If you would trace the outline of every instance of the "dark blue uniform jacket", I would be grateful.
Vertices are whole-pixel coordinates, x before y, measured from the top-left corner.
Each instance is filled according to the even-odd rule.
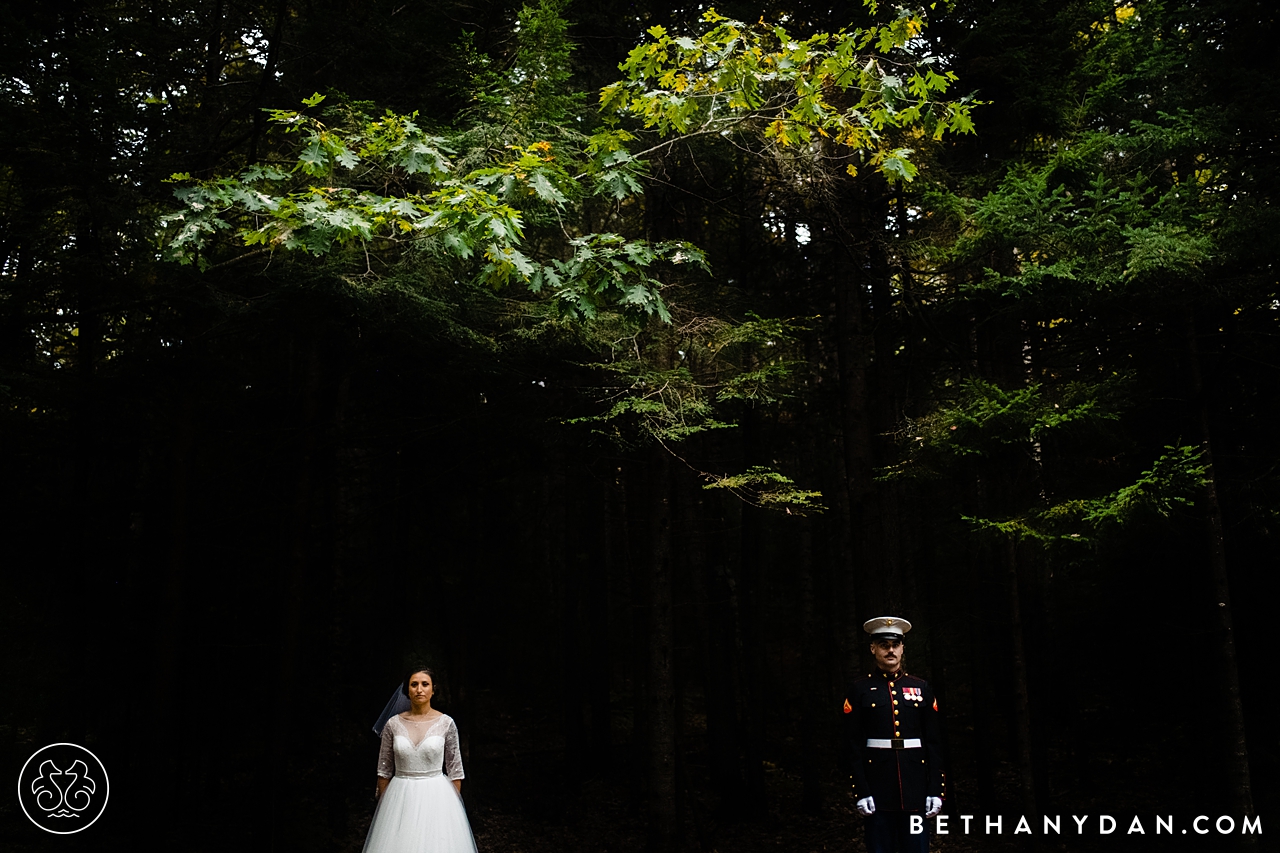
[[[852,682],[841,709],[844,725],[845,760],[849,769],[855,798],[873,797],[877,813],[887,811],[923,813],[927,796],[945,798],[945,777],[942,766],[940,714],[934,694],[926,681],[900,671],[893,676],[877,671]],[[867,748],[868,738],[902,742],[918,738],[922,743],[920,748],[901,749]]]

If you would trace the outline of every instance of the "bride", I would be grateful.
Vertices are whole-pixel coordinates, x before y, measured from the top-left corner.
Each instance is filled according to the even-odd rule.
[[[389,716],[381,732],[381,745],[377,773],[377,804],[362,853],[477,853],[461,796],[463,773],[457,728],[452,718],[431,707],[435,679],[430,668],[420,667],[409,673],[400,689],[410,702],[410,710]]]

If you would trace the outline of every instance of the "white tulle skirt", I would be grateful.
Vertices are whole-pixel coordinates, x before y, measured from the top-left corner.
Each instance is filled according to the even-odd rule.
[[[395,775],[389,782],[376,808],[362,853],[476,853],[476,848],[463,803],[451,781],[445,775],[423,776],[409,776]]]

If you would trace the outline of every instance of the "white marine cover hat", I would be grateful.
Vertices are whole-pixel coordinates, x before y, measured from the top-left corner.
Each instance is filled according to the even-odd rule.
[[[895,639],[902,640],[907,632],[911,630],[912,624],[908,621],[898,617],[876,617],[866,621],[863,626],[864,631],[871,635],[872,640],[885,639]]]

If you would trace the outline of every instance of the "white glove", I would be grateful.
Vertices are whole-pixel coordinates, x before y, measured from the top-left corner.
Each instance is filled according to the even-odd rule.
[[[872,797],[865,797],[857,801],[856,806],[858,813],[863,816],[868,816],[874,813],[875,809],[874,801]]]
[[[932,817],[938,814],[942,810],[943,804],[943,799],[936,797],[926,797],[926,808],[925,817]]]

